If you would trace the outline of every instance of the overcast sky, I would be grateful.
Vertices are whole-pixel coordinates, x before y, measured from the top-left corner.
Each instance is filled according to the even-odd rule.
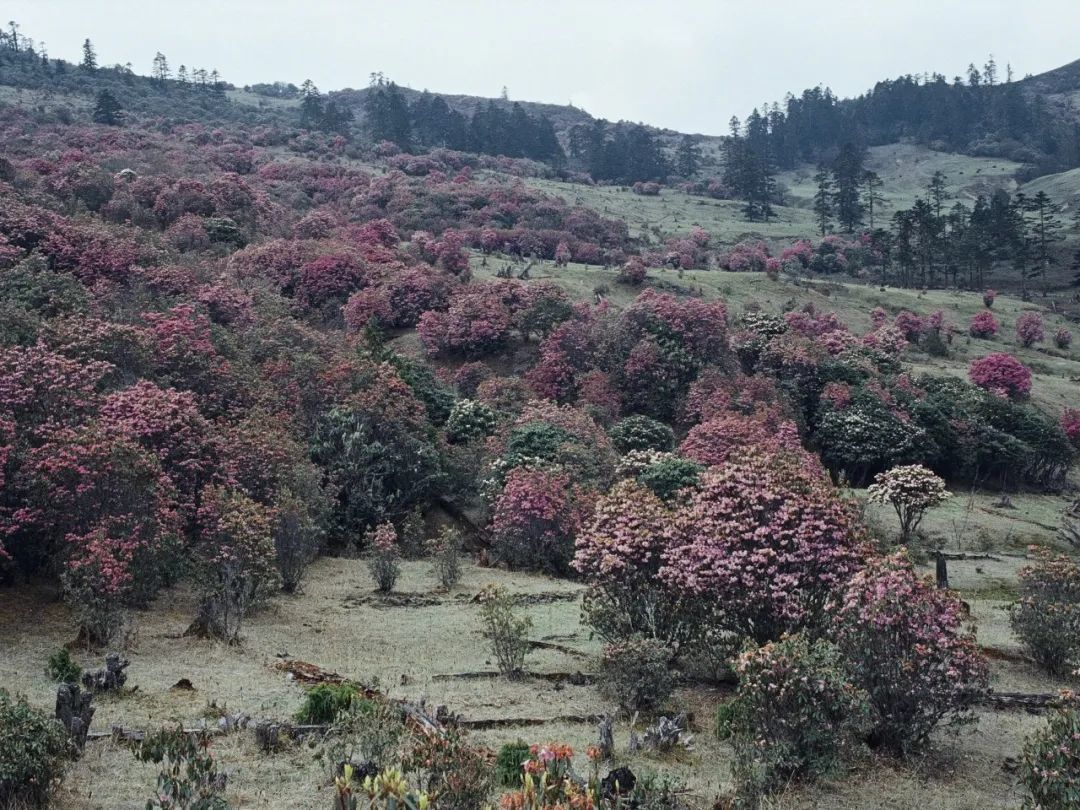
[[[820,83],[845,96],[861,93],[878,79],[935,70],[951,78],[993,53],[1002,69],[1011,62],[1018,78],[1080,59],[1080,0],[667,0],[302,0],[6,0],[0,13],[21,23],[24,34],[46,42],[50,54],[77,61],[82,40],[91,37],[102,64],[131,63],[139,73],[148,73],[155,51],[164,51],[174,69],[180,64],[218,69],[233,84],[310,78],[323,90],[365,86],[376,70],[402,85],[435,91],[496,96],[505,84],[512,99],[575,104],[598,116],[710,134],[725,133],[730,116]]]

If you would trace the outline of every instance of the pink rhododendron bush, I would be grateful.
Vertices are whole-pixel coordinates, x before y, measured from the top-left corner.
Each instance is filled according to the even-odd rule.
[[[995,394],[1010,399],[1022,399],[1027,397],[1031,389],[1031,371],[1012,355],[1004,353],[995,353],[973,361],[969,369],[969,377],[974,384]]]
[[[1080,566],[1066,555],[1053,553],[1046,549],[1033,546],[1028,550],[1033,562],[1019,571],[1019,598],[1012,607],[1010,619],[1013,630],[1034,660],[1051,674],[1062,674],[1080,661]]]
[[[1045,331],[1042,316],[1036,312],[1023,312],[1016,321],[1016,334],[1018,343],[1025,348],[1029,348],[1035,344],[1043,341],[1045,337]]]
[[[684,504],[678,505],[665,532],[663,562],[656,576],[677,592],[719,605],[721,626],[731,634],[761,642],[778,638],[782,633],[822,622],[825,604],[862,566],[866,552],[864,531],[851,505],[840,498],[818,464],[802,456],[748,452],[703,473],[699,485]]]
[[[984,310],[972,317],[969,327],[969,333],[972,337],[988,339],[993,337],[999,332],[999,326],[992,313],[988,310]]]
[[[794,779],[811,779],[836,772],[858,749],[871,725],[871,712],[867,693],[849,683],[847,662],[837,648],[825,639],[810,640],[806,635],[797,633],[741,654],[734,667],[740,682],[734,699],[727,707],[725,729],[735,750],[734,774],[739,795],[756,797],[776,789]]]
[[[964,607],[955,592],[936,588],[932,582],[919,576],[905,552],[873,560],[853,577],[831,611],[833,638],[850,663],[853,684],[867,693],[874,714],[869,740],[872,744],[903,755],[923,746],[935,728],[970,721],[972,708],[988,687],[989,670],[972,634],[963,630]]]

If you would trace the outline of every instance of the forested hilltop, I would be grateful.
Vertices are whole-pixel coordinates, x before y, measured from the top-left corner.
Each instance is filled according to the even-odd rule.
[[[895,144],[843,123],[864,102],[812,101],[835,110],[835,127],[799,136],[788,164],[779,134],[810,126],[797,102],[773,124],[758,114],[720,140],[592,119],[579,110],[408,91],[377,75],[364,90],[321,92],[309,82],[233,86],[213,70],[153,56],[151,76],[100,64],[89,39],[79,65],[52,59],[12,23],[0,48],[0,807],[232,807],[447,810],[697,810],[767,806],[862,808],[874,801],[987,808],[1005,796],[1065,808],[1075,790],[1079,709],[1067,688],[1080,661],[1080,513],[1075,462],[1080,448],[1072,174],[1024,178],[1033,160],[934,150],[897,124]],[[1014,127],[1014,104],[1038,106],[1021,82],[998,82],[990,68],[951,88],[982,110],[955,131],[961,141],[994,122]],[[913,82],[904,93],[938,93],[934,82]]]

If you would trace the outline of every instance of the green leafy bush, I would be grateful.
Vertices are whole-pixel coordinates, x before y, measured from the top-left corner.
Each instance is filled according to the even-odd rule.
[[[677,492],[697,484],[704,466],[688,459],[673,456],[650,465],[638,474],[637,481],[647,487],[663,501],[670,501]]]
[[[480,608],[480,616],[483,627],[483,634],[489,641],[500,670],[506,677],[515,678],[520,675],[530,646],[527,637],[532,627],[532,620],[528,617],[515,616],[512,599],[503,587],[495,586],[488,586],[479,594]]]
[[[731,705],[729,727],[735,754],[734,777],[741,795],[757,796],[776,789],[792,779],[812,779],[833,771],[857,746],[870,725],[870,710],[866,693],[850,684],[844,658],[834,645],[825,640],[811,641],[800,633],[743,654],[735,666],[740,679],[737,694]]]
[[[495,779],[500,786],[509,787],[518,787],[521,783],[524,763],[530,758],[530,745],[523,741],[519,740],[513,743],[504,744],[497,753],[495,765]]]
[[[1012,606],[1010,618],[1012,627],[1023,644],[1038,664],[1052,674],[1061,674],[1080,658],[1080,566],[1064,555],[1055,555],[1044,549],[1032,547],[1029,552],[1034,558],[1034,564],[1023,568],[1019,573],[1020,592],[1018,601]]]
[[[671,694],[675,683],[671,667],[672,651],[657,639],[635,636],[624,641],[607,645],[602,653],[600,691],[605,698],[614,702],[628,714],[659,709]]]
[[[6,690],[0,687],[0,807],[44,807],[48,805],[50,796],[63,774],[65,760],[73,753],[69,737],[61,724],[43,711],[30,706],[22,696],[12,698]]]
[[[1046,810],[1080,807],[1080,715],[1073,695],[1065,694],[1062,702],[1051,716],[1046,727],[1027,738],[1020,766],[1020,781],[1030,793],[1022,807],[1034,810]]]
[[[153,797],[146,802],[146,810],[172,810],[177,807],[191,810],[226,810],[228,804],[224,797],[225,774],[217,772],[215,761],[209,752],[210,738],[206,732],[188,733],[181,727],[164,729],[130,745],[138,761],[161,765]]]
[[[82,673],[82,669],[74,660],[67,649],[62,647],[55,651],[48,659],[46,667],[46,673],[53,681],[64,683],[76,683]]]
[[[338,714],[347,709],[358,699],[358,689],[352,684],[319,684],[308,691],[306,695],[302,706],[295,716],[298,722],[309,724],[328,724],[333,723]]]

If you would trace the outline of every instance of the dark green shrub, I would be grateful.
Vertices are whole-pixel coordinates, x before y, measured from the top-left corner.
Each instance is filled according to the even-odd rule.
[[[164,729],[140,741],[131,742],[131,749],[137,760],[162,765],[157,779],[154,796],[146,802],[146,810],[172,810],[177,807],[192,810],[226,810],[228,804],[224,798],[225,776],[217,771],[215,762],[209,752],[210,738],[206,732],[188,733],[181,727]]]
[[[653,464],[644,469],[637,477],[637,481],[651,490],[662,500],[669,501],[676,493],[685,488],[695,486],[704,467],[696,462],[679,457],[672,457]]]
[[[51,793],[62,776],[65,760],[74,753],[67,733],[60,723],[43,711],[30,706],[22,696],[12,698],[6,690],[0,688],[0,806],[26,807],[44,807],[48,805]]]
[[[413,391],[416,396],[425,406],[429,420],[437,427],[445,424],[455,403],[455,397],[451,390],[439,383],[430,367],[418,360],[395,354],[389,356],[389,362],[395,367],[400,377]]]
[[[72,658],[68,650],[62,647],[53,653],[48,659],[46,667],[46,674],[53,680],[57,682],[72,683],[77,683],[83,670]]]
[[[732,733],[732,724],[735,713],[736,705],[734,701],[727,701],[719,705],[716,710],[715,717],[715,731],[717,739],[722,740],[726,740],[730,738]]]
[[[308,691],[302,706],[295,716],[300,723],[315,724],[332,724],[339,713],[351,707],[358,698],[358,691],[356,687],[350,684],[319,684]]]
[[[530,756],[530,747],[528,743],[519,740],[513,743],[504,744],[498,751],[495,764],[495,779],[500,786],[509,787],[516,787],[521,784],[523,773],[523,766]]]
[[[675,438],[672,429],[663,423],[644,415],[632,415],[621,420],[612,427],[609,434],[613,444],[620,453],[626,453],[635,450],[653,450],[668,451],[674,447]]]
[[[675,681],[671,666],[672,650],[655,639],[638,636],[605,646],[601,660],[601,676],[600,691],[605,698],[614,702],[629,715],[639,711],[651,711],[661,708],[674,689]]]
[[[508,468],[516,466],[524,459],[541,459],[547,461],[554,460],[561,445],[571,439],[569,433],[565,430],[545,422],[531,422],[514,428],[508,435],[505,457]]]

